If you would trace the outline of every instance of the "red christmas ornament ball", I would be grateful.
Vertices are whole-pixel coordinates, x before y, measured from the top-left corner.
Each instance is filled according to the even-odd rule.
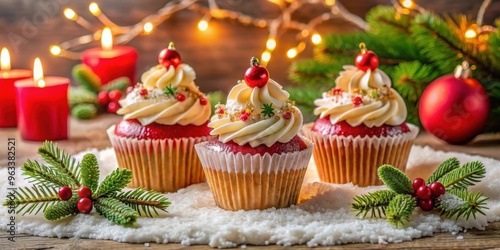
[[[359,53],[355,58],[355,62],[354,63],[357,68],[361,70],[366,71],[369,69],[373,71],[377,68],[379,64],[379,60],[376,54],[372,51],[369,50],[363,53]]]
[[[251,60],[250,66],[246,71],[244,77],[244,79],[246,83],[249,87],[257,87],[261,88],[265,86],[267,83],[269,79],[269,73],[267,69],[265,67],[261,66],[257,58],[253,57]]]
[[[69,200],[72,196],[72,192],[71,188],[67,186],[64,186],[60,188],[58,192],[58,197],[59,195],[60,200],[65,201]]]
[[[181,64],[181,59],[180,55],[175,49],[173,45],[173,43],[170,43],[169,47],[164,49],[159,53],[158,60],[161,65],[168,69],[171,65],[175,67],[174,68]]]
[[[445,75],[435,80],[426,88],[421,97],[419,107],[419,116],[422,124],[426,131],[451,144],[463,144],[468,142],[481,132],[487,121],[490,108],[487,92],[478,81],[472,78],[457,78],[453,75]]]
[[[92,201],[88,198],[81,198],[77,203],[77,208],[81,213],[88,214],[91,212],[92,208]]]

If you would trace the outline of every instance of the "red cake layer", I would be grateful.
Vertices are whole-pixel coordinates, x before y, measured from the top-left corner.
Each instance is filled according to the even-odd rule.
[[[373,137],[381,137],[393,136],[409,132],[410,130],[407,124],[405,123],[396,126],[386,125],[385,124],[379,127],[374,127],[370,128],[363,124],[353,127],[344,121],[339,122],[335,124],[331,124],[329,117],[317,119],[313,126],[312,130],[318,133],[326,135],[337,135],[348,136],[350,135],[355,137],[357,136],[366,137],[364,136]]]
[[[117,123],[114,131],[115,135],[120,136],[139,139],[171,139],[187,137],[195,137],[208,136],[211,130],[208,126],[207,128],[208,121],[200,126],[192,125],[164,125],[156,123],[153,123],[146,126],[142,126],[138,120],[134,119],[126,120],[122,119]]]
[[[225,143],[218,140],[215,140],[208,142],[207,146],[212,150],[219,152],[229,152],[236,153],[240,152],[243,154],[249,154],[254,155],[258,154],[263,155],[268,152],[270,155],[301,151],[302,150],[307,148],[306,143],[297,135],[286,143],[282,143],[278,142],[274,143],[270,148],[264,145],[260,145],[254,148],[247,144],[241,146],[232,141]]]

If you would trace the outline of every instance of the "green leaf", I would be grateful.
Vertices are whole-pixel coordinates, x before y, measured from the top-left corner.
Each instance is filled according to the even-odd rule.
[[[58,194],[58,190],[54,188],[50,187],[40,186],[33,186],[29,187],[20,187],[15,191],[14,200],[8,198],[2,205],[17,208],[16,213],[24,215],[25,214],[36,214],[41,211],[45,211],[46,207],[60,201]]]
[[[452,219],[454,216],[456,220],[457,219],[463,216],[467,221],[471,214],[476,220],[476,213],[480,213],[485,215],[484,210],[487,210],[486,203],[487,197],[482,196],[482,194],[478,192],[470,192],[464,189],[449,189],[445,195],[441,196],[436,206],[439,211],[448,218]],[[459,202],[456,201],[458,198]]]
[[[89,91],[97,94],[99,92],[101,84],[101,81],[97,75],[93,72],[91,68],[86,65],[82,64],[78,64],[73,67],[72,71],[72,75],[73,77],[80,85],[82,87]]]
[[[446,160],[442,163],[440,165],[428,179],[426,182],[427,185],[437,181],[443,176],[453,170],[460,167],[460,163],[457,158],[453,157]]]
[[[416,199],[411,196],[412,195],[406,194],[397,194],[391,201],[388,206],[386,210],[386,215],[388,222],[396,227],[400,226],[404,226],[408,221],[413,212],[416,206]]]
[[[357,212],[356,216],[361,215],[364,219],[369,213],[371,217],[378,217],[380,218],[385,216],[386,211],[385,211],[390,202],[396,195],[395,191],[389,190],[380,190],[367,194],[354,197],[354,202],[351,207]]]
[[[170,82],[168,86],[166,86],[165,93],[165,94],[171,96],[175,96],[175,92],[177,91],[177,87],[172,87],[171,83]]]
[[[105,178],[98,187],[96,191],[93,195],[93,197],[110,196],[114,195],[116,192],[120,191],[131,181],[132,177],[132,171],[127,169],[123,169],[119,168],[120,169],[116,169],[107,176]]]
[[[443,175],[442,177],[438,179],[438,182],[441,182],[445,188],[453,188],[466,189],[467,187],[475,185],[475,183],[480,182],[481,178],[485,176],[486,171],[483,164],[479,161],[470,162],[465,164],[458,168],[456,168]]]
[[[133,225],[136,221],[138,216],[139,216],[137,212],[122,202],[114,198],[99,198],[94,202],[94,206],[97,212],[111,221],[117,224],[125,226],[129,226]]]
[[[81,168],[82,187],[83,186],[89,187],[91,189],[92,193],[96,192],[98,185],[100,171],[97,159],[95,155],[90,153],[86,153],[88,154],[85,154],[80,164]]]
[[[399,194],[410,194],[413,192],[412,183],[410,179],[401,171],[390,165],[386,165],[379,166],[378,171],[378,176],[390,189]]]
[[[60,175],[53,169],[47,166],[41,164],[36,161],[27,160],[27,162],[23,164],[22,171],[22,175],[24,175],[29,182],[35,185],[42,185],[48,187],[54,188],[58,188],[64,186],[69,186],[73,184],[73,180],[66,175]]]
[[[166,210],[170,204],[167,198],[162,194],[152,190],[146,190],[141,188],[137,188],[123,193],[118,193],[115,195],[113,195],[113,198],[117,199],[126,204],[136,211],[141,216],[145,215],[149,217],[153,217],[152,210],[157,217],[159,215],[157,209],[161,210],[166,212]]]
[[[73,195],[70,200],[66,201],[60,201],[51,206],[47,207],[44,212],[44,217],[48,220],[55,221],[53,220],[58,220],[65,217],[76,214],[78,213],[77,204],[77,203],[79,199],[78,195]]]

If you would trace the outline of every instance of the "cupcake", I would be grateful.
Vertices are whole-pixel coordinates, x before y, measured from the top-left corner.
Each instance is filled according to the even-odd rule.
[[[282,208],[296,204],[304,177],[312,152],[313,145],[309,140],[298,135],[304,119],[300,111],[289,98],[289,93],[283,90],[278,83],[269,78],[268,70],[259,65],[257,58],[252,58],[250,68],[246,71],[244,79],[240,81],[229,92],[226,104],[217,104],[215,114],[208,125],[212,129],[211,134],[218,139],[194,145],[201,161],[206,178],[217,205],[225,210],[245,210],[264,209],[273,207]]]
[[[313,152],[314,159],[321,181],[332,183],[353,183],[360,186],[378,185],[382,184],[377,175],[377,168],[384,164],[390,164],[404,172],[412,144],[419,130],[416,126],[406,123],[407,111],[404,100],[391,86],[391,80],[385,73],[378,68],[378,57],[371,51],[367,51],[365,45],[360,44],[361,52],[356,58],[355,65],[345,65],[335,81],[336,87],[322,94],[322,98],[313,101],[316,106],[314,114],[320,116],[314,123],[306,124],[302,131],[315,145]]]
[[[201,165],[194,148],[194,144],[211,139],[210,130],[207,126],[211,115],[211,108],[205,95],[201,93],[195,83],[195,72],[189,65],[181,63],[180,56],[171,43],[168,48],[163,50],[159,56],[159,65],[153,67],[142,75],[141,80],[119,103],[121,107],[116,113],[124,116],[116,125],[110,127],[107,132],[113,146],[120,167],[133,170],[133,177],[129,187],[141,187],[162,192],[173,192],[192,184],[204,182],[204,175]]]

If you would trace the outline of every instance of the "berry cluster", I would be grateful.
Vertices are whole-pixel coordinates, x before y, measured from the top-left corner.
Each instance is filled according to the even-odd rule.
[[[77,206],[79,212],[86,214],[90,213],[92,209],[92,202],[91,198],[92,196],[92,192],[89,187],[83,186],[79,188],[77,193],[80,198],[78,201]],[[71,188],[67,186],[64,186],[59,189],[58,195],[61,200],[65,201],[69,200],[72,196],[73,192]]]
[[[420,178],[417,178],[413,181],[412,186],[415,192],[414,194],[417,198],[417,205],[424,211],[429,211],[433,209],[435,205],[435,199],[439,198],[441,195],[445,194],[445,188],[442,183],[438,182],[434,182],[427,186],[424,179]]]
[[[109,92],[104,90],[98,93],[98,102],[101,106],[106,107],[107,111],[110,113],[116,114],[117,110],[121,107],[120,106],[118,102],[122,97],[123,95],[121,91],[116,89],[114,90],[109,91]]]

